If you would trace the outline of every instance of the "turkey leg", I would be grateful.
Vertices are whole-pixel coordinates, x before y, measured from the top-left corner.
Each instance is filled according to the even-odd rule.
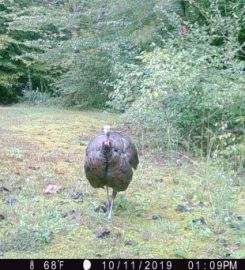
[[[107,208],[108,213],[110,209],[110,203],[109,190],[108,186],[106,186],[107,194],[107,199],[108,201]]]
[[[117,194],[117,192],[113,189],[112,197],[110,203],[110,209],[109,207],[110,210],[109,211],[108,220],[111,221],[112,213],[112,211],[114,200]]]

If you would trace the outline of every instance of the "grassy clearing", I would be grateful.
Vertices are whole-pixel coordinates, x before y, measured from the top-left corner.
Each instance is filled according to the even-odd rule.
[[[245,258],[245,247],[244,182],[230,170],[225,170],[207,161],[186,159],[182,156],[177,163],[176,159],[162,159],[144,155],[140,155],[140,165],[128,190],[117,197],[112,222],[107,222],[107,213],[95,212],[95,209],[106,201],[106,190],[94,190],[85,179],[83,168],[84,153],[88,140],[98,133],[104,124],[116,125],[118,115],[98,112],[81,112],[31,107],[15,106],[13,107],[0,107],[0,254],[2,258],[79,258],[84,257],[101,258],[204,258],[209,257],[216,258]],[[44,194],[44,188],[49,184],[63,185],[59,194],[50,195]],[[96,234],[107,228],[111,233],[103,238],[96,238]]]

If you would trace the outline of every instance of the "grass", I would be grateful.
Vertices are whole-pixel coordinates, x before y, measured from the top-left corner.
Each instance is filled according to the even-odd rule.
[[[171,258],[245,258],[245,241],[244,188],[243,181],[237,179],[236,173],[216,165],[211,161],[186,159],[182,156],[180,162],[170,158],[165,159],[147,154],[140,154],[140,164],[127,191],[117,197],[112,222],[108,222],[106,213],[94,211],[97,207],[106,201],[106,191],[92,188],[86,179],[83,170],[84,154],[88,141],[100,131],[104,124],[116,125],[119,116],[107,113],[86,111],[82,112],[37,107],[19,106],[0,107],[0,252],[1,258]],[[62,185],[61,191],[56,194],[45,194],[44,189],[49,184]],[[97,238],[96,235],[106,228],[111,232],[105,237]]]

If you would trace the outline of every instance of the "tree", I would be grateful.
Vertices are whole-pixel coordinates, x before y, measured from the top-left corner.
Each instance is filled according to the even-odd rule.
[[[0,55],[1,59],[0,66],[0,103],[16,102],[22,95],[22,91],[25,89],[33,90],[34,88],[45,89],[52,80],[51,76],[48,75],[49,67],[43,62],[39,61],[38,56],[42,51],[42,49],[34,46],[32,42],[44,37],[45,31],[35,28],[26,21],[24,24],[20,23],[20,18],[27,19],[30,14],[35,13],[35,6],[30,7],[26,4],[32,4],[32,2],[24,1],[4,1],[0,6],[1,13],[0,20],[1,27],[0,36]]]

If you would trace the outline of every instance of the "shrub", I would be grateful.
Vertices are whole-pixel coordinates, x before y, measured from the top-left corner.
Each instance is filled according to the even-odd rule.
[[[59,101],[57,98],[52,97],[50,93],[48,92],[41,92],[37,89],[38,90],[31,90],[25,89],[22,91],[23,97],[23,102],[28,104],[31,105],[40,105],[51,106],[58,105]]]
[[[124,121],[129,122],[135,127],[145,131],[144,144],[164,149],[167,145],[175,146],[179,145],[192,150],[201,149],[201,154],[209,154],[236,155],[236,160],[244,160],[244,147],[240,147],[244,143],[245,93],[244,88],[245,82],[244,69],[244,62],[236,57],[240,46],[238,41],[231,44],[227,41],[223,46],[216,46],[212,44],[208,26],[191,28],[187,37],[171,40],[165,43],[164,48],[156,48],[151,52],[145,52],[138,59],[141,63],[124,72],[116,83],[115,90],[111,96],[110,106],[121,111],[126,111]]]

